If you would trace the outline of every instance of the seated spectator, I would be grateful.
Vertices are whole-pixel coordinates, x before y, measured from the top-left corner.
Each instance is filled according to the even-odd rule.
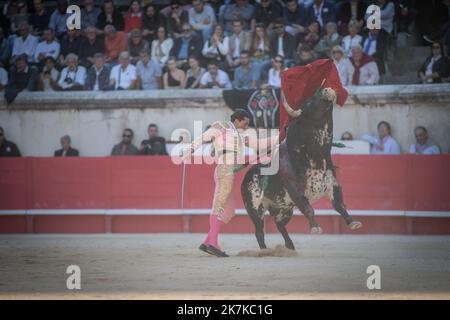
[[[150,50],[150,48],[149,44],[147,40],[143,39],[141,35],[141,31],[138,29],[133,29],[130,34],[129,36],[128,45],[128,51],[130,54],[131,63],[135,65],[138,61],[140,57],[140,52],[143,50]]]
[[[95,53],[93,60],[93,64],[88,70],[87,77],[86,75],[85,89],[87,90],[102,91],[111,89],[110,82],[110,70],[105,64],[105,59],[103,53]]]
[[[11,141],[8,141],[5,137],[5,133],[4,129],[0,126],[0,157],[21,157],[21,154],[16,144]]]
[[[173,1],[170,7],[170,11],[167,16],[167,31],[172,38],[178,38],[182,36],[182,28],[183,24],[188,23],[189,15],[188,11],[182,10],[178,1]]]
[[[111,152],[111,156],[131,156],[140,154],[138,149],[132,142],[134,135],[133,129],[127,128],[123,131],[122,141],[114,146]]]
[[[71,147],[71,138],[69,135],[65,135],[60,138],[61,148],[61,149],[55,151],[54,153],[54,157],[77,157],[79,156],[79,152],[78,150]]]
[[[304,37],[302,42],[301,43],[305,44],[313,48],[317,45],[320,39],[320,25],[317,21],[313,21],[309,26],[308,28],[308,32]]]
[[[90,26],[86,28],[85,33],[85,38],[81,42],[79,51],[80,55],[79,54],[80,63],[88,69],[93,65],[94,61],[94,57],[96,53],[104,54],[105,49],[104,48],[104,41],[99,37],[97,35],[95,27]]]
[[[160,89],[161,87],[162,69],[159,64],[154,61],[154,60],[150,58],[150,53],[147,49],[140,52],[140,59],[136,65],[136,70],[138,82],[138,87],[143,90],[147,90]]]
[[[255,89],[259,83],[260,79],[260,70],[256,64],[250,62],[250,57],[248,51],[241,51],[240,61],[241,63],[239,67],[235,69],[234,76],[233,87],[236,89]]]
[[[15,7],[16,11],[12,14],[9,15],[10,29],[11,32],[13,33],[17,32],[18,28],[20,24],[25,22],[28,23],[28,16],[29,18],[28,9],[28,1],[24,0],[16,0],[15,3]],[[32,31],[30,28],[30,32]]]
[[[66,34],[61,41],[60,49],[61,47],[59,61],[60,65],[64,66],[64,62],[66,59],[67,55],[71,54],[75,54],[78,56],[80,52],[81,44],[80,31],[75,29],[71,29],[73,30],[68,30]]]
[[[344,141],[350,141],[354,140],[353,137],[353,136],[349,131],[345,131],[343,134],[342,132],[341,139],[339,140]]]
[[[124,31],[124,19],[121,13],[117,10],[116,10],[114,5],[113,0],[104,0],[103,3],[103,9],[98,17],[96,27],[100,30],[104,30],[107,25],[111,25],[115,27],[113,28],[118,31]]]
[[[220,88],[231,89],[232,85],[228,76],[224,71],[220,70],[215,62],[210,62],[208,65],[208,70],[202,77],[200,81],[200,88]]]
[[[30,34],[30,27],[28,23],[24,22],[19,25],[19,36],[15,38],[13,47],[12,52],[12,60],[14,61],[16,57],[25,54],[28,62],[33,62],[34,56],[35,51],[38,44],[38,38]]]
[[[234,20],[232,25],[233,27],[233,32],[228,41],[229,47],[228,53],[226,59],[227,57],[227,61],[229,68],[233,69],[240,65],[240,55],[241,51],[248,51],[251,49],[252,41],[252,36],[250,32],[243,30],[243,25],[241,20]]]
[[[279,55],[277,55],[273,60],[273,67],[269,69],[268,78],[268,86],[275,88],[280,88],[281,86],[281,72],[285,70],[284,61],[284,60],[283,56]]]
[[[380,74],[383,75],[385,74],[385,57],[387,53],[388,34],[382,29],[371,29],[367,35],[362,42],[363,44],[363,51],[374,58],[377,64]]]
[[[127,33],[134,29],[139,29],[141,28],[142,18],[143,15],[141,9],[140,1],[136,0],[132,1],[131,2],[128,13],[125,17],[124,24],[124,31]]]
[[[270,55],[273,59],[277,55],[283,56],[285,61],[286,66],[290,66],[296,46],[296,39],[290,34],[285,31],[285,25],[284,20],[277,20],[275,23],[276,30],[276,34],[271,38],[270,43]]]
[[[279,2],[275,0],[261,0],[260,3],[255,3],[255,13],[252,22],[252,29],[253,31],[256,24],[261,24],[268,34],[274,33],[274,26],[273,22],[282,17],[283,15],[283,9]]]
[[[409,153],[412,154],[422,154],[427,155],[440,154],[440,150],[438,146],[429,139],[428,132],[426,128],[422,126],[418,126],[420,127],[416,127],[414,131],[416,142],[415,144],[411,144],[409,149]]]
[[[400,154],[400,147],[398,143],[391,135],[391,128],[389,123],[385,121],[381,121],[377,126],[378,136],[363,135],[362,140],[369,142],[371,145],[371,154]]]
[[[443,54],[442,43],[436,42],[431,45],[431,55],[426,58],[418,73],[421,80],[423,84],[430,83],[439,83],[443,82],[443,79],[448,78],[450,73],[450,64],[448,58]]]
[[[251,61],[259,66],[262,79],[266,80],[267,73],[271,66],[270,51],[270,40],[262,24],[257,23],[255,26],[255,30],[252,38],[253,38],[251,47],[250,52],[251,57]]]
[[[8,81],[8,74],[6,70],[2,67],[0,65],[0,92],[4,91],[7,85]]]
[[[340,80],[343,86],[347,86],[351,84],[351,80],[349,72],[351,68],[351,66],[349,66],[350,62],[344,55],[344,51],[342,47],[338,46],[334,46],[331,51],[331,55],[335,65],[338,71]]]
[[[78,64],[78,59],[77,55],[71,53],[67,55],[65,62],[66,67],[62,70],[60,78],[58,82],[58,86],[60,90],[68,91],[75,90],[83,90],[85,84],[86,74],[86,68]]]
[[[373,85],[378,84],[380,76],[377,65],[374,59],[368,55],[363,52],[361,46],[357,44],[357,46],[352,47],[352,57],[349,59],[351,63],[347,65],[348,69],[349,76],[352,85]]]
[[[150,44],[156,37],[157,27],[162,26],[167,27],[167,22],[165,16],[159,12],[155,10],[154,5],[150,4],[145,7],[141,25],[142,35]]]
[[[223,29],[221,25],[217,24],[214,29],[212,36],[204,42],[202,53],[203,57],[205,58],[206,62],[213,61],[217,62],[220,67],[225,69],[227,64],[226,57],[228,53],[229,49],[229,38],[224,35]]]
[[[87,30],[85,29],[93,27],[95,28],[97,24],[99,16],[101,13],[101,9],[96,7],[95,6],[94,0],[83,0],[83,9],[81,9],[81,29],[83,30]]]
[[[377,0],[375,4],[379,6],[380,7],[381,29],[382,29],[390,35],[393,31],[394,25],[395,7],[394,2],[389,0]],[[366,20],[368,16],[366,12],[366,18],[365,16]]]
[[[299,44],[298,48],[293,60],[294,64],[298,66],[303,66],[311,63],[317,59],[317,58],[312,48],[306,44],[304,45]]]
[[[70,15],[67,13],[68,1],[66,0],[58,0],[57,3],[57,7],[51,15],[50,17],[49,26],[55,33],[59,40],[60,39],[66,34],[67,30],[67,21]]]
[[[10,48],[11,48],[9,41],[5,36],[4,30],[0,26],[0,64],[6,67],[9,63],[10,56],[11,52]]]
[[[173,42],[172,38],[168,37],[167,32],[164,26],[160,26],[157,30],[156,38],[151,44],[151,55],[153,60],[161,66],[159,67],[164,67],[169,59],[170,53],[173,46]]]
[[[159,131],[157,125],[152,123],[148,127],[148,139],[141,141],[140,151],[139,151],[141,155],[168,155],[166,148],[166,143],[164,137],[159,136]]]
[[[361,45],[362,43],[362,38],[363,37],[358,34],[359,30],[358,24],[356,22],[350,23],[348,28],[349,34],[342,39],[342,46],[344,50],[344,53],[345,57],[351,57],[352,51],[351,53],[351,48],[356,45]]]
[[[317,21],[322,29],[328,22],[336,22],[336,14],[334,8],[334,4],[330,2],[323,0],[313,0],[313,3],[306,8],[306,15],[308,20],[308,24],[313,23],[311,22]]]
[[[176,61],[174,57],[170,57],[167,63],[167,71],[163,76],[163,88],[166,89],[181,89],[185,87],[186,79],[186,77],[185,72],[177,67]]]
[[[128,45],[128,37],[126,33],[122,31],[117,31],[113,25],[107,25],[104,30],[105,34],[104,45],[105,49],[106,61],[108,63],[115,63],[120,53],[126,50]]]
[[[201,78],[206,71],[206,69],[200,66],[198,60],[194,57],[190,57],[189,60],[189,69],[187,70],[186,77],[186,83],[185,88],[188,89],[194,89],[199,88]]]
[[[337,23],[339,31],[342,35],[346,35],[348,31],[348,27],[350,23],[356,23],[361,29],[363,26],[366,12],[367,8],[367,4],[362,0],[349,0],[351,1],[346,1],[342,3],[337,13]]]
[[[113,67],[110,74],[110,85],[116,90],[132,90],[137,88],[137,82],[136,67],[130,63],[130,54],[126,51],[122,51],[119,56],[119,64]]]
[[[23,54],[18,56],[15,61],[14,65],[10,69],[9,76],[9,80],[7,86],[5,90],[5,98],[8,103],[12,103],[20,91],[33,91],[37,89],[38,72],[37,68],[33,66],[29,66],[27,60],[27,55]]]
[[[305,6],[303,4],[299,4],[296,0],[287,0],[284,9],[284,19],[286,26],[286,31],[290,34],[295,37],[299,37],[300,40],[308,31],[307,24],[308,26],[308,19]]]
[[[46,57],[51,56],[55,61],[58,59],[60,52],[60,45],[55,39],[53,30],[49,28],[45,29],[43,35],[45,40],[41,42],[37,45],[34,55],[34,62],[38,63],[38,64],[42,65]]]
[[[196,32],[202,37],[203,41],[205,41],[209,39],[211,35],[212,30],[212,26],[216,23],[216,17],[214,11],[210,5],[205,5],[204,0],[193,0],[192,7],[189,11],[189,23],[192,29]]]
[[[325,27],[325,35],[320,39],[318,43],[314,48],[316,55],[323,58],[331,58],[330,52],[333,47],[341,44],[342,39],[337,30],[337,25],[333,22],[328,22]]]
[[[39,78],[40,90],[45,91],[54,91],[58,90],[58,81],[60,73],[56,68],[56,60],[52,57],[50,56],[45,58],[44,66],[42,71],[39,76]]]
[[[172,48],[169,55],[176,59],[176,64],[178,68],[187,69],[187,64],[189,56],[193,56],[199,59],[201,55],[202,46],[202,42],[201,38],[192,33],[191,29],[189,24],[184,24],[182,29],[183,33],[182,37],[176,39]]]
[[[251,21],[254,15],[255,9],[253,5],[248,3],[248,0],[236,0],[236,3],[229,5],[224,7],[224,9],[222,13],[223,17],[225,33],[227,35],[231,35],[234,30],[234,21],[238,19],[242,21],[242,29],[248,31],[251,27]],[[248,49],[242,49],[247,51]]]
[[[34,13],[30,15],[28,22],[32,26],[33,30],[32,32],[34,36],[41,37],[44,31],[44,30],[48,28],[49,23],[50,19],[50,15],[44,5],[42,0],[33,0]]]

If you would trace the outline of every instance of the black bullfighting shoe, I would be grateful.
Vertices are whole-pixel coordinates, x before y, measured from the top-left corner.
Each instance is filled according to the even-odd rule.
[[[230,257],[225,252],[209,244],[207,248],[207,252],[218,257]]]
[[[213,255],[212,253],[207,250],[207,247],[203,242],[199,247],[198,249],[209,254]]]

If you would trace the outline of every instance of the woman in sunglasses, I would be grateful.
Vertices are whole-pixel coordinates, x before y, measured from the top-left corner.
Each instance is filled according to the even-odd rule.
[[[277,55],[273,60],[273,67],[269,69],[268,78],[268,86],[276,88],[280,88],[281,86],[281,72],[285,70],[284,61],[284,60],[283,56],[279,55]]]
[[[422,83],[436,83],[447,82],[450,74],[450,63],[448,57],[444,55],[442,44],[438,42],[434,42],[431,46],[431,53],[429,57],[428,56],[420,69],[418,73]]]

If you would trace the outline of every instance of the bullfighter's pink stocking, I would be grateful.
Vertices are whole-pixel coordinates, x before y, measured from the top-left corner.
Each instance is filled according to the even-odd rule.
[[[206,239],[205,240],[204,244],[206,245],[210,244],[215,247],[215,248],[220,249],[218,242],[218,237],[221,228],[224,223],[223,221],[219,220],[217,215],[213,214],[211,214],[209,220],[210,228]]]

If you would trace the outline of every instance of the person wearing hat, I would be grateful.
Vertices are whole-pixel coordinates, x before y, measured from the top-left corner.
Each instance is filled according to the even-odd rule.
[[[130,33],[129,39],[128,42],[128,52],[130,53],[131,63],[135,65],[139,60],[141,51],[146,50],[150,50],[150,47],[148,41],[144,39],[143,38],[139,29],[133,29]]]
[[[59,78],[59,71],[55,68],[56,63],[56,59],[51,56],[46,56],[44,62],[44,66],[42,71],[39,75],[39,84],[40,90],[45,91],[53,91],[57,90],[57,82]]]

